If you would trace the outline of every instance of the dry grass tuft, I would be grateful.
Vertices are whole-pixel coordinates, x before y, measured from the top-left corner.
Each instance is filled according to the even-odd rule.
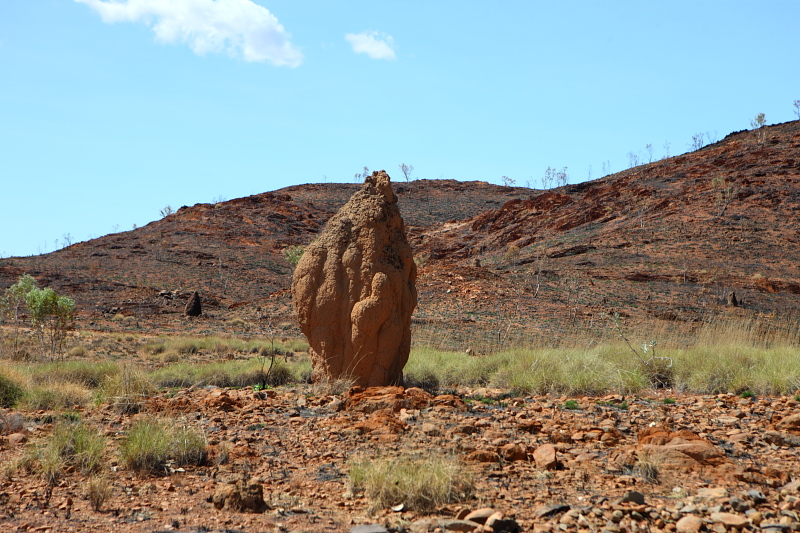
[[[363,490],[365,494],[370,500],[372,511],[400,504],[404,504],[407,509],[423,512],[427,512],[446,504],[464,501],[472,497],[475,489],[472,476],[463,463],[453,457],[437,455],[424,457],[406,454],[398,457],[378,459],[361,458],[350,462],[349,479],[354,492]]]

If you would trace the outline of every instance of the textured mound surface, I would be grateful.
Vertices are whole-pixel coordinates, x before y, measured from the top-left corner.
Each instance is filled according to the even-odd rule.
[[[292,294],[301,329],[309,341],[315,381],[343,377],[354,377],[359,385],[378,386],[400,383],[410,349],[410,320],[418,299],[415,286],[416,272],[412,251],[406,237],[405,228],[387,173],[380,171],[367,178],[363,186],[327,224],[319,239],[308,246],[295,271],[292,286]]]

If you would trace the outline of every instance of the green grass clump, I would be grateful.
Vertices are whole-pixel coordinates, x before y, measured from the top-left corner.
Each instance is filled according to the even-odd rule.
[[[111,403],[120,413],[131,414],[139,412],[142,408],[147,398],[156,393],[157,387],[151,378],[142,369],[129,365],[124,365],[118,373],[107,376],[100,387],[99,395],[100,401]]]
[[[672,404],[676,404],[676,400],[673,398],[664,398],[662,401],[663,404],[672,405]]]
[[[207,456],[207,443],[202,434],[192,427],[182,424],[176,424],[172,421],[150,418],[144,418],[135,422],[128,431],[127,435],[120,445],[121,462],[142,476],[164,469],[167,461],[174,461],[176,466],[183,466],[192,464],[199,465],[204,463]]]
[[[26,391],[19,403],[20,406],[29,410],[52,410],[56,411],[60,410],[73,408],[75,406],[85,406],[91,401],[92,395],[91,391],[79,384],[67,382],[56,382],[48,385],[33,386]]]
[[[0,372],[0,408],[8,408],[12,407],[23,397],[25,390],[22,384],[17,380],[3,372]]]
[[[446,504],[464,501],[470,498],[474,492],[474,484],[471,474],[463,463],[453,457],[437,455],[427,456],[403,455],[399,457],[378,459],[361,458],[351,461],[349,468],[349,479],[353,491],[363,491],[369,499],[373,510],[381,509],[402,503],[409,509],[420,512],[427,512]]]
[[[572,399],[564,402],[563,406],[565,409],[572,410],[577,410],[580,408],[578,403],[576,400]]]
[[[105,379],[120,372],[119,366],[112,362],[66,361],[68,362],[50,362],[39,365],[30,369],[31,378],[35,384],[48,385],[57,382],[65,382],[77,384],[92,389],[98,388]]]
[[[161,388],[188,387],[194,385],[211,385],[221,387],[230,387],[241,388],[261,384],[264,376],[262,372],[266,372],[270,368],[268,359],[262,368],[261,362],[258,357],[245,360],[233,360],[210,363],[199,365],[187,363],[177,363],[158,369],[151,373],[150,377],[157,386]],[[266,384],[276,386],[299,380],[292,368],[282,360],[276,359]]]
[[[105,439],[98,431],[81,423],[57,423],[54,427],[52,434],[42,446],[32,448],[31,455],[28,460],[30,464],[37,464],[41,474],[49,483],[53,484],[61,477],[66,467],[74,467],[84,474],[96,472],[100,469],[105,445]]]

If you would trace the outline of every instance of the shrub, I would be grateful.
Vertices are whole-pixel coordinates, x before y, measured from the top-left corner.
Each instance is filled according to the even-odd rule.
[[[63,347],[67,332],[71,325],[75,309],[75,303],[70,297],[60,296],[50,287],[42,289],[34,288],[26,295],[25,300],[30,314],[30,318],[39,339],[43,352],[49,352],[51,359],[63,352]]]
[[[27,294],[36,287],[36,283],[33,277],[28,274],[23,274],[15,284],[5,290],[1,299],[0,297],[0,316],[6,317],[13,322],[12,351],[12,356],[16,355],[19,348],[18,344],[19,334],[19,325],[21,321],[21,311]]]
[[[372,509],[377,510],[401,503],[405,504],[408,509],[420,512],[427,512],[446,504],[464,501],[470,498],[474,492],[474,485],[472,477],[463,463],[452,457],[437,455],[423,457],[410,455],[404,455],[399,457],[380,459],[356,459],[350,463],[349,480],[354,491],[363,491],[370,500]]]
[[[288,262],[294,267],[296,266],[301,258],[305,251],[305,247],[301,245],[288,246],[284,251],[284,254]]]
[[[565,401],[563,405],[565,409],[572,410],[577,410],[579,409],[579,405],[577,401],[573,399]]]

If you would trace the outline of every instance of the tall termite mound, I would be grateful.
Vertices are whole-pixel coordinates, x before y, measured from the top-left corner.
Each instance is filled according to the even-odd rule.
[[[292,294],[300,325],[309,342],[315,381],[351,377],[361,386],[395,385],[402,382],[402,370],[408,359],[411,340],[410,326],[412,313],[417,303],[416,268],[395,195],[392,190],[389,175],[384,171],[379,171],[366,178],[363,185],[327,224],[318,239],[309,245],[295,268],[292,285]]]

